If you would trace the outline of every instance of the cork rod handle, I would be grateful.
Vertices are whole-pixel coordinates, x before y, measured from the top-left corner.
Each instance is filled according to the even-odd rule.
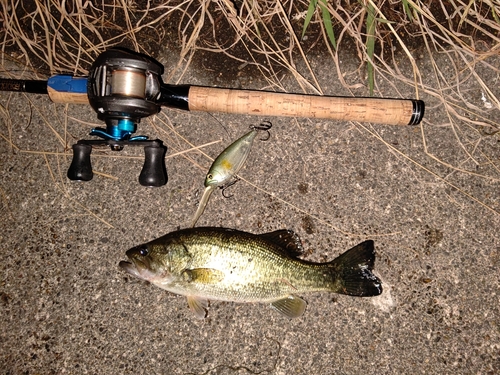
[[[264,116],[281,116],[304,117],[349,121],[369,122],[393,125],[414,125],[420,122],[424,113],[424,103],[419,100],[368,98],[319,96],[270,92],[260,91],[227,89],[191,86],[188,95],[189,111],[201,111],[259,115]]]
[[[59,103],[83,104],[89,104],[88,96],[87,93],[60,92],[48,86],[47,92],[52,102]]]

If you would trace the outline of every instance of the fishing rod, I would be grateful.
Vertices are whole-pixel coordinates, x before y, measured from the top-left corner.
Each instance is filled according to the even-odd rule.
[[[79,140],[73,147],[73,159],[67,174],[70,180],[90,181],[93,175],[90,159],[92,146],[105,145],[118,152],[128,145],[145,147],[145,162],[138,180],[142,186],[162,186],[168,181],[164,161],[166,148],[160,140],[150,140],[144,135],[133,136],[141,119],[159,113],[162,107],[174,108],[184,110],[268,116],[303,117],[348,121],[371,122],[392,125],[415,125],[420,123],[424,115],[424,101],[413,99],[399,99],[323,96],[195,86],[165,84],[161,77],[164,71],[164,66],[149,56],[118,48],[112,48],[100,54],[90,68],[88,77],[76,77],[69,75],[55,75],[46,80],[22,80],[0,79],[0,91],[10,91],[45,94],[55,103],[89,104],[97,113],[99,119],[105,122],[106,128],[93,128],[89,134],[100,138],[91,140]]]

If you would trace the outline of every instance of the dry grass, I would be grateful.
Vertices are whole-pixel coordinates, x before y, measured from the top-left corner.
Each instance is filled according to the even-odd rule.
[[[310,66],[308,52],[318,46],[330,55],[331,67],[337,70],[339,79],[347,88],[355,89],[367,83],[362,81],[349,84],[344,79],[350,72],[344,72],[337,55],[354,40],[360,65],[373,59],[378,82],[391,80],[395,89],[402,86],[412,86],[416,97],[421,90],[439,98],[453,117],[459,117],[456,108],[462,106],[477,112],[479,118],[488,117],[485,109],[464,101],[459,85],[465,78],[474,77],[483,92],[486,102],[496,109],[500,109],[500,101],[492,88],[476,73],[475,69],[479,64],[498,74],[499,67],[489,63],[489,58],[500,54],[500,24],[498,18],[500,4],[493,0],[470,2],[452,1],[437,4],[431,1],[405,1],[408,5],[406,12],[401,2],[365,0],[361,2],[343,1],[339,3],[328,3],[328,8],[335,27],[337,51],[330,44],[318,10],[311,24],[316,27],[306,35],[313,43],[298,40],[309,3],[295,0],[286,2],[245,0],[238,2],[228,0],[206,1],[163,1],[158,5],[141,6],[134,1],[120,0],[108,0],[95,5],[90,2],[27,1],[12,0],[3,2],[0,15],[3,25],[0,43],[3,52],[35,72],[41,69],[47,74],[66,72],[83,75],[98,53],[114,45],[124,45],[147,54],[161,47],[167,39],[174,39],[180,50],[178,69],[186,69],[196,51],[203,50],[224,54],[243,64],[256,64],[273,89],[283,89],[280,81],[284,72],[291,73],[305,91],[322,93],[323,89],[316,78],[317,73]],[[369,7],[375,11],[377,52],[371,57],[367,54],[365,22]],[[422,74],[415,61],[417,52],[427,58],[433,66],[438,87],[429,87],[422,78]],[[433,59],[436,53],[449,55],[454,67],[454,72],[443,72]],[[409,76],[398,67],[405,63],[411,64],[413,73]],[[477,126],[497,126],[490,121],[478,121]],[[407,61],[395,55],[395,50],[402,50]],[[168,71],[165,79],[176,74]],[[416,51],[416,45],[426,46]]]
[[[309,4],[306,0],[275,1],[231,0],[166,0],[144,3],[131,0],[107,0],[92,2],[6,0],[1,3],[0,17],[2,24],[0,35],[2,76],[46,77],[51,74],[67,72],[82,76],[98,54],[111,46],[120,45],[148,54],[166,45],[178,50],[178,64],[163,76],[166,82],[179,82],[198,51],[214,52],[232,58],[236,65],[254,64],[268,84],[262,89],[284,91],[283,76],[292,77],[305,93],[324,94],[325,89],[317,77],[323,69],[334,71],[347,92],[367,95],[366,64],[372,62],[374,69],[374,91],[376,96],[426,97],[429,113],[444,113],[446,120],[436,124],[434,116],[427,116],[421,127],[422,148],[429,157],[455,172],[498,182],[500,178],[500,165],[479,146],[494,137],[499,130],[500,92],[500,2],[496,0],[465,1],[461,0],[427,1],[415,0],[400,1],[374,0],[327,2],[327,8],[334,26],[336,49],[331,45],[320,11],[316,10],[306,33],[307,40],[299,40]],[[453,164],[435,151],[429,135],[437,127],[450,129],[464,158],[460,164]],[[354,51],[359,63],[357,71],[346,71],[340,58],[344,50]],[[375,49],[370,52],[365,21],[370,10],[376,22],[374,33]],[[2,118],[6,119],[0,135],[15,148],[7,111],[2,107]],[[317,50],[322,51],[321,70],[313,70],[309,56]],[[72,140],[52,129],[53,133],[67,150]],[[176,139],[179,152],[196,146]],[[383,142],[383,138],[371,127],[362,127]],[[476,166],[489,166],[479,173],[474,170]],[[159,128],[173,130],[167,123]],[[17,69],[13,69],[10,60],[15,60]],[[437,174],[447,182],[448,175]]]

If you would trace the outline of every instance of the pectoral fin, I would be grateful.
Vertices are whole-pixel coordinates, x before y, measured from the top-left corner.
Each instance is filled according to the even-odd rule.
[[[208,304],[208,300],[192,296],[188,296],[187,301],[189,308],[195,315],[198,319],[203,319],[205,318],[207,314]]]
[[[223,280],[225,275],[223,272],[215,269],[207,268],[196,268],[190,270],[188,269],[183,271],[183,276],[186,281],[190,282],[194,282],[204,284],[214,284],[219,282]]]
[[[301,316],[305,310],[307,304],[304,300],[298,297],[291,295],[285,298],[275,301],[271,303],[271,307],[284,315],[289,318],[296,318]]]

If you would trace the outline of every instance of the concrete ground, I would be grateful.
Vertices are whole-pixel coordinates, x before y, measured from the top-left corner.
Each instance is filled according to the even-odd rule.
[[[142,149],[127,148],[120,153],[93,151],[94,180],[86,183],[69,182],[65,175],[72,157],[53,154],[64,152],[59,135],[71,145],[100,123],[90,107],[55,105],[45,96],[1,93],[2,116],[0,133],[20,148],[15,150],[5,139],[0,140],[0,229],[0,316],[0,369],[2,374],[386,374],[494,374],[500,372],[500,266],[499,135],[482,135],[465,121],[451,128],[446,112],[436,99],[421,91],[427,110],[423,126],[405,127],[297,118],[274,118],[168,111],[141,123],[138,133],[162,139],[167,146],[168,185],[160,188],[144,188],[136,182],[142,165]],[[323,293],[303,295],[309,304],[302,318],[288,320],[265,305],[211,302],[209,317],[201,322],[189,312],[185,299],[128,276],[118,266],[128,248],[188,225],[196,208],[210,160],[197,151],[178,154],[193,147],[218,140],[202,150],[213,158],[252,125],[266,119],[273,121],[269,142],[256,142],[241,176],[243,180],[228,188],[233,197],[226,200],[217,190],[197,225],[222,226],[258,233],[284,228],[294,229],[302,239],[310,261],[328,261],[363,240],[374,239],[377,252],[376,272],[384,282],[384,294],[375,298],[359,298]],[[262,88],[266,85],[258,76],[248,80],[244,69],[239,77],[217,80],[204,70],[201,56],[198,64],[192,64],[182,82],[210,86]],[[348,95],[331,69],[321,69],[318,79],[329,95]],[[461,93],[471,102],[481,107],[481,90],[471,81]],[[428,60],[419,59],[425,85],[435,85]],[[499,77],[480,72],[497,92]],[[395,96],[392,88],[382,82],[379,88],[383,96]],[[398,87],[408,99],[416,95],[410,88]],[[300,92],[300,88],[285,79],[288,91]],[[499,112],[493,108],[489,113],[498,123]],[[442,67],[449,62],[437,56]]]

